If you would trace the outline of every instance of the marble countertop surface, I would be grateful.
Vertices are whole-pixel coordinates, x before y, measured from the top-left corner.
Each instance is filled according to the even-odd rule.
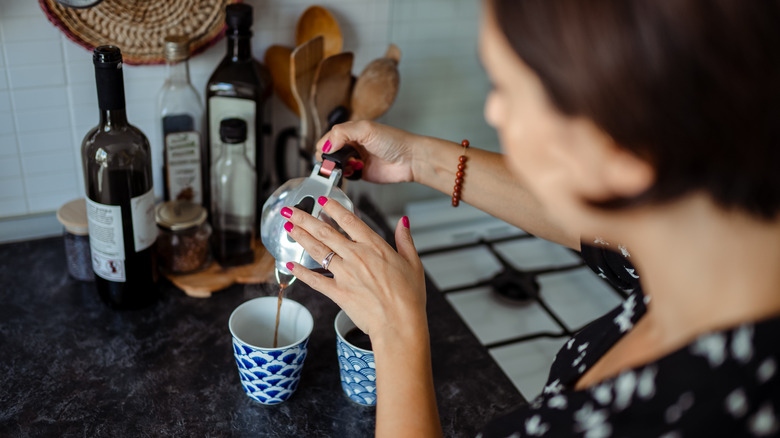
[[[305,305],[314,316],[315,325],[299,387],[287,402],[269,407],[253,401],[243,393],[232,351],[228,320],[233,309],[246,300],[277,293],[270,285],[234,285],[205,299],[191,298],[163,279],[160,284],[161,300],[153,306],[137,311],[113,311],[101,302],[93,284],[76,281],[67,275],[62,237],[0,245],[0,436],[179,436],[358,437],[374,435],[375,410],[352,403],[341,391],[333,321],[339,309],[333,302],[301,283],[291,287],[287,296]],[[487,420],[525,403],[521,395],[441,294],[428,283],[428,303],[434,380],[445,437],[474,436]]]

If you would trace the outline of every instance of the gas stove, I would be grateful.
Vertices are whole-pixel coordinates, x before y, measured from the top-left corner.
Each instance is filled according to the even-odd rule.
[[[409,203],[405,212],[410,218],[415,244],[428,276],[446,297],[475,335],[491,354],[526,399],[533,399],[543,388],[553,358],[564,342],[586,324],[620,304],[626,295],[602,279],[585,265],[578,252],[538,238],[466,204],[453,208],[448,199]]]

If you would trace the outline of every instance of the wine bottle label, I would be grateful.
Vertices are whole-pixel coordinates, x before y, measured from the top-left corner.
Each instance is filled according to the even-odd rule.
[[[171,200],[187,200],[197,203],[202,203],[202,195],[201,190],[202,184],[200,150],[200,136],[197,131],[169,133],[165,137],[165,149],[167,153],[167,180],[169,185],[168,191]]]
[[[148,192],[140,196],[132,198],[130,203],[135,247],[135,251],[139,252],[149,247],[156,241],[157,235],[157,231],[154,208],[154,193],[152,188]]]
[[[247,126],[246,153],[249,160],[253,167],[256,167],[255,148],[255,142],[256,134],[255,130],[256,108],[256,104],[254,100],[221,96],[213,96],[208,99],[209,111],[210,153],[212,163],[216,161],[220,153],[220,123],[223,119],[230,118],[240,118],[246,121]]]
[[[88,198],[86,202],[90,245],[92,257],[93,270],[95,274],[109,281],[126,282],[124,242],[122,230],[123,228],[121,206],[106,205],[97,203]]]
[[[125,255],[125,250],[123,230],[122,207],[117,205],[105,205],[86,199],[90,245],[92,256],[93,270],[95,274],[109,281],[126,282]],[[154,192],[151,188],[146,194],[131,199],[130,204],[135,251],[139,252],[149,247],[156,241],[157,231],[154,215]]]

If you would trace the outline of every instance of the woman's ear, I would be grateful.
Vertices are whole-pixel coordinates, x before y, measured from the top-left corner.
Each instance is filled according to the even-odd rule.
[[[641,194],[651,187],[655,179],[655,171],[651,164],[630,151],[622,147],[607,133],[595,125],[592,121],[585,119],[578,119],[570,133],[570,139],[577,145],[573,158],[579,162],[578,166],[583,173],[580,183],[585,197],[593,201],[604,201],[617,198],[630,198]]]
[[[603,182],[608,191],[612,191],[612,197],[631,198],[639,195],[649,189],[655,181],[655,171],[650,163],[612,141],[604,145],[607,149],[604,154],[605,161],[604,166]]]

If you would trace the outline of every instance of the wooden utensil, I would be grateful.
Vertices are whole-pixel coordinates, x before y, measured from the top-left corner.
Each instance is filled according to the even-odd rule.
[[[271,73],[274,89],[277,95],[286,106],[297,115],[301,114],[291,90],[291,76],[290,72],[291,66],[291,56],[293,49],[279,45],[271,45],[265,53],[264,61]]]
[[[328,128],[328,115],[348,98],[351,89],[352,81],[351,73],[354,57],[353,52],[343,52],[323,59],[316,72],[311,94],[311,103],[314,122],[315,135],[317,138],[323,135]]]
[[[400,77],[397,67],[400,57],[400,49],[392,43],[383,58],[376,59],[369,63],[357,79],[355,83],[351,98],[351,112],[350,120],[374,120],[382,115],[392,106],[398,91]]]
[[[169,280],[189,296],[200,298],[209,298],[213,292],[227,288],[234,283],[245,284],[254,284],[269,283],[274,281],[274,272],[275,260],[258,239],[255,245],[255,255],[253,263],[237,267],[223,268],[215,261],[205,270],[188,274],[165,274]]]
[[[311,92],[315,74],[318,67],[323,58],[323,36],[318,36],[297,47],[292,53],[291,69],[290,74],[292,86],[291,90],[300,111],[301,126],[300,135],[302,149],[308,153],[312,153],[314,138],[313,115],[310,108]]]
[[[315,5],[307,8],[299,18],[296,26],[295,37],[297,47],[304,43],[317,36],[322,36],[324,39],[324,57],[328,57],[342,52],[343,37],[338,23],[331,13],[326,9],[320,6]]]

